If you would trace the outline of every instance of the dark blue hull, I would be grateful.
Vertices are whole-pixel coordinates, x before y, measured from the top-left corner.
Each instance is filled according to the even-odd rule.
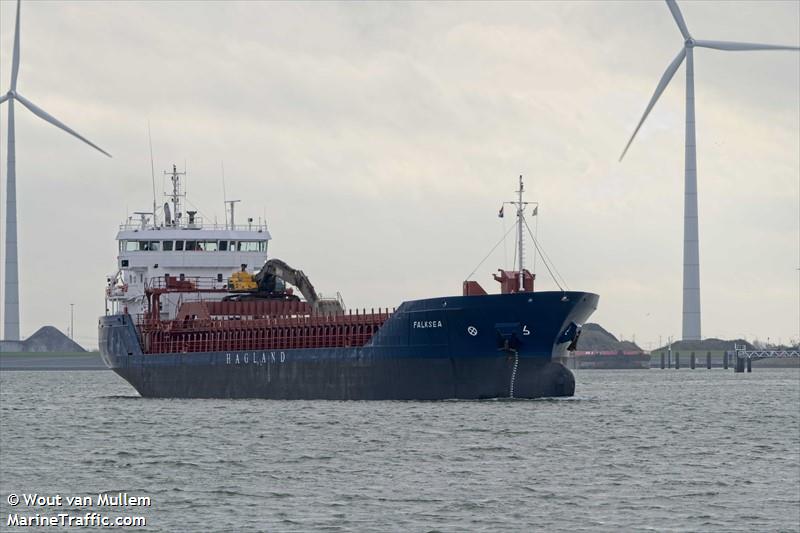
[[[565,356],[567,347],[579,335],[580,327],[597,306],[598,295],[571,291],[477,296],[464,296],[412,301],[402,304],[365,346],[357,348],[331,348],[271,350],[161,354],[143,354],[131,317],[126,315],[101,316],[99,332],[101,354],[107,365],[130,383],[144,397],[376,400],[419,400],[570,396],[574,393],[574,378],[569,370],[552,359]]]

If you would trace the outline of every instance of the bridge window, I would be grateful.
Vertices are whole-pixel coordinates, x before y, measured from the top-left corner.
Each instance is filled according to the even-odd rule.
[[[215,241],[199,241],[198,244],[200,249],[204,250],[205,251],[217,251],[217,242]]]
[[[161,241],[127,241],[126,246],[126,251],[159,251],[161,248]]]
[[[173,241],[163,241],[163,251],[172,251],[173,249]]]
[[[175,251],[183,251],[184,249],[184,241],[180,240],[179,241],[175,241]]]
[[[200,250],[200,248],[197,241],[191,241],[187,240],[185,244],[185,250],[189,251],[193,251]]]
[[[219,248],[218,246],[219,251],[227,251],[228,247],[228,241],[219,241]]]
[[[238,251],[245,252],[261,252],[265,251],[266,241],[240,241],[238,244]]]

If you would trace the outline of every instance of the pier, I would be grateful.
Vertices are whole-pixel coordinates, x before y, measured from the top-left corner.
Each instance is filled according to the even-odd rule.
[[[800,359],[800,347],[773,349],[760,349],[744,345],[734,344],[734,349],[720,350],[661,350],[659,354],[653,353],[651,367],[663,369],[681,369],[681,363],[688,358],[688,367],[692,370],[703,367],[707,369],[718,368],[727,369],[732,368],[736,373],[747,372],[752,372],[752,361],[766,359]]]
[[[755,359],[772,359],[795,358],[800,358],[800,349],[796,348],[787,350],[778,350],[748,349],[746,345],[735,345],[734,353],[736,358],[734,369],[735,373],[752,372],[752,361]]]

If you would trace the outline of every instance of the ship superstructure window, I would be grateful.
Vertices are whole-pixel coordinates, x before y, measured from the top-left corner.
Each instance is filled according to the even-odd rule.
[[[238,251],[245,252],[261,252],[265,251],[266,247],[266,241],[238,241]]]
[[[128,241],[126,245],[126,251],[159,251],[161,248],[161,241]]]
[[[267,247],[267,241],[223,241],[166,240],[162,241],[120,241],[120,251],[125,251],[129,252],[136,251],[202,251],[215,252],[219,251],[248,252],[265,252]]]

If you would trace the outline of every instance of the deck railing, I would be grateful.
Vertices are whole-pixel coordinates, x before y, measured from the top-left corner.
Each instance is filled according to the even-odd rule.
[[[163,321],[141,317],[138,326],[145,353],[177,353],[256,350],[279,350],[309,348],[353,347],[365,345],[391,316],[391,312],[379,308],[378,312],[337,315],[321,315],[270,317],[266,318],[244,317],[221,319],[200,319]]]
[[[173,226],[155,225],[149,222],[143,225],[140,220],[133,220],[119,225],[119,231],[137,231],[160,230],[183,229],[192,229],[213,230],[246,231],[260,233],[267,231],[267,225],[263,223],[259,224],[244,224],[228,225],[217,223],[210,224],[204,223],[202,218],[196,217],[194,223],[190,224],[188,222]]]

